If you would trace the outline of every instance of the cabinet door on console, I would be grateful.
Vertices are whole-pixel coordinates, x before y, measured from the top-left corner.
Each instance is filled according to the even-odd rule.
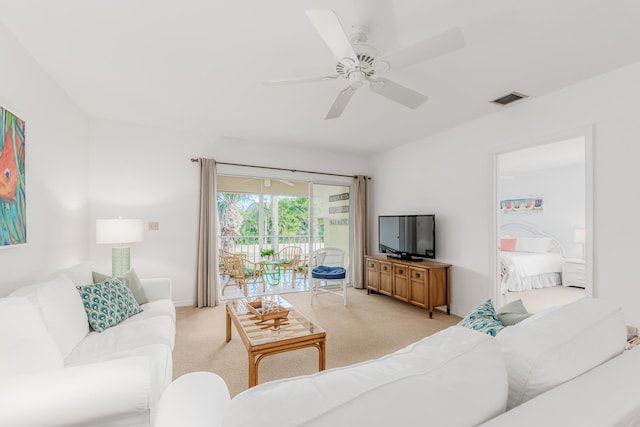
[[[392,267],[391,263],[383,261],[379,262],[380,273],[379,292],[386,295],[392,295],[393,290],[392,279]]]
[[[367,288],[377,291],[379,290],[380,275],[379,268],[379,262],[375,260],[367,258]]]
[[[428,307],[428,275],[427,270],[412,267],[409,269],[410,279],[410,290],[409,295],[410,299],[410,303],[423,307]]]
[[[447,305],[447,269],[444,268],[429,269],[429,285],[431,304],[432,307]]]
[[[395,298],[408,302],[409,300],[409,295],[408,272],[409,268],[404,265],[395,264],[393,265],[394,273],[394,290],[393,294]]]

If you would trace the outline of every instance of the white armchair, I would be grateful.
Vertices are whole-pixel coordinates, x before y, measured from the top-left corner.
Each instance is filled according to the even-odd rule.
[[[310,304],[313,304],[314,297],[319,293],[332,293],[342,296],[344,305],[347,306],[347,288],[346,267],[345,262],[346,254],[342,249],[326,247],[313,252],[311,256],[311,279],[309,288],[310,292]]]

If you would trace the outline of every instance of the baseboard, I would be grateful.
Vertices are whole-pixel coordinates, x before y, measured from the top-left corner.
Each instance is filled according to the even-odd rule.
[[[176,307],[191,306],[193,305],[193,300],[181,300],[179,301],[174,301],[174,304]]]

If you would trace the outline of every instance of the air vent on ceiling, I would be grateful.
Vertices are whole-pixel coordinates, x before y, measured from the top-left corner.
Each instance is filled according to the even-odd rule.
[[[529,96],[517,92],[513,92],[492,101],[489,102],[500,105],[506,105],[524,98],[526,98]]]

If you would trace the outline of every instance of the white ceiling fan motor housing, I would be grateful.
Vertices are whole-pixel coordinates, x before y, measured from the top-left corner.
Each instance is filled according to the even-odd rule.
[[[369,77],[375,73],[375,69],[373,67],[375,59],[380,55],[379,51],[370,45],[362,43],[357,43],[352,45],[357,55],[358,63],[354,64],[350,61],[341,61],[336,64],[336,73],[346,78],[350,81],[350,86],[356,88],[362,86],[365,78]]]

